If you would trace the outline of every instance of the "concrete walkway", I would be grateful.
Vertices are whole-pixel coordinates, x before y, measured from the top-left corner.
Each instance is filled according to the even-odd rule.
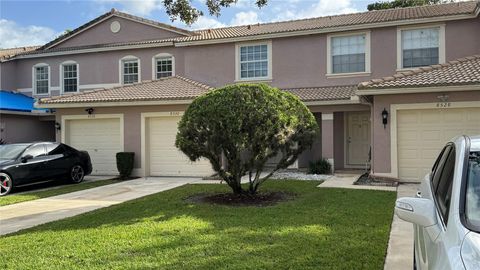
[[[386,259],[385,261],[384,270],[396,270],[413,269],[413,225],[400,219],[395,214],[392,223]],[[398,186],[397,198],[404,197],[414,197],[418,188],[418,184],[402,184]]]
[[[358,189],[377,190],[392,191],[396,191],[398,187],[384,186],[354,185],[353,183],[362,175],[358,174],[335,174],[334,176],[326,180],[317,187],[322,188],[339,188]]]
[[[147,179],[143,178],[118,183],[94,188],[46,198],[9,205],[0,207],[0,235],[4,235],[45,223],[77,215],[97,209],[117,204],[184,185],[202,180],[198,178],[164,178],[148,177]]]

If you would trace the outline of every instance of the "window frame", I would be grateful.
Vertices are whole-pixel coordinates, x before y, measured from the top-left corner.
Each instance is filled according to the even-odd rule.
[[[406,70],[410,70],[419,68],[421,67],[417,67],[405,68],[403,66],[403,59],[402,32],[404,31],[413,30],[426,29],[439,28],[439,59],[438,64],[442,64],[445,63],[445,24],[432,24],[412,26],[402,27],[397,27],[397,71]]]
[[[337,34],[331,34],[327,35],[327,70],[326,77],[339,77],[362,76],[369,76],[371,73],[371,31],[355,31],[353,32],[349,32]],[[333,59],[332,48],[333,50],[332,43],[332,38],[341,37],[357,36],[360,35],[365,35],[365,71],[360,72],[338,73],[333,73],[333,64],[332,57]]]
[[[68,61],[62,62],[59,66],[59,71],[60,85],[60,89],[62,94],[74,93],[78,93],[80,89],[79,76],[80,78],[79,69],[79,65],[77,62],[70,60]],[[64,67],[69,65],[76,65],[76,72],[77,76],[76,77],[77,83],[77,87],[76,91],[71,91],[65,92],[64,71]]]
[[[175,75],[175,58],[172,54],[168,53],[160,53],[152,57],[152,80],[157,80],[160,78],[157,78],[157,63],[158,59],[160,59],[171,58],[172,64],[172,73],[171,77],[174,77]]]
[[[141,59],[133,55],[128,55],[119,59],[119,84],[122,85],[131,85],[136,83],[140,83],[142,81],[141,78]],[[124,83],[124,64],[125,62],[129,62],[131,61],[137,61],[138,68],[137,75],[137,82],[133,83]]]
[[[51,70],[50,65],[49,65],[45,63],[38,63],[32,66],[32,87],[33,93],[34,95],[43,96],[49,96],[51,92]],[[37,92],[37,88],[36,69],[40,67],[47,67],[48,76],[48,80],[47,84],[48,90],[46,93],[39,93]]]
[[[235,82],[239,82],[260,81],[272,81],[272,43],[271,39],[266,41],[250,42],[235,43]],[[267,76],[261,77],[241,78],[241,70],[240,51],[242,47],[251,46],[258,46],[261,45],[267,45]]]

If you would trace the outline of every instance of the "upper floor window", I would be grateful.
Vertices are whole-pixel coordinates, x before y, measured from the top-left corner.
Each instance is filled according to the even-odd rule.
[[[328,52],[327,74],[336,74],[359,73],[370,72],[369,53],[370,49],[369,32],[364,32],[362,33],[356,33],[336,35],[329,36],[327,48]]]
[[[158,79],[166,77],[174,76],[174,57],[169,54],[163,53],[155,56],[153,60],[153,66],[154,74],[153,79]]]
[[[250,80],[267,79],[271,79],[271,42],[263,42],[261,43],[251,44],[237,45],[237,77],[236,75],[237,80]]]
[[[34,93],[39,95],[44,94],[48,94],[49,92],[50,78],[50,68],[48,65],[44,64],[38,64],[33,67],[33,83]]]
[[[66,62],[61,65],[61,71],[62,89],[64,93],[78,92],[78,64],[74,62]]]
[[[399,61],[399,68],[412,68],[437,64],[444,62],[444,26],[437,26],[435,27],[424,28],[402,29],[399,30],[399,40],[400,44]]]
[[[137,58],[133,56],[127,56],[123,58],[122,58],[120,62],[121,62],[120,67],[121,65],[121,75],[122,83],[125,84],[130,84],[140,82],[140,59]]]

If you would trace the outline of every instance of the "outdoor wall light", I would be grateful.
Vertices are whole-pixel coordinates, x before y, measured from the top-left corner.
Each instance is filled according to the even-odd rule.
[[[384,108],[381,114],[382,114],[382,122],[384,126],[384,130],[385,129],[388,122],[388,115],[389,115],[388,111]]]
[[[61,130],[61,124],[58,122],[56,122],[55,125],[56,130],[59,131]]]
[[[92,108],[88,108],[84,110],[90,115],[94,112],[94,109]]]

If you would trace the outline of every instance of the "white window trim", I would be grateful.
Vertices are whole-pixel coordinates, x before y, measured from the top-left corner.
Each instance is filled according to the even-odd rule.
[[[244,42],[235,44],[235,82],[261,81],[271,81],[272,79],[272,42],[273,41],[269,40],[268,41],[252,42]],[[268,69],[267,76],[265,77],[245,78],[241,78],[240,73],[240,48],[244,46],[254,46],[256,45],[267,45],[267,53]]]
[[[62,62],[59,66],[59,74],[60,86],[61,94],[76,93],[78,93],[80,88],[79,79],[80,76],[79,71],[79,64],[76,62],[72,60]],[[64,74],[63,69],[65,65],[73,65],[75,64],[76,65],[76,69],[77,75],[76,80],[77,78],[77,91],[73,92],[65,92],[64,89]]]
[[[32,66],[32,86],[33,94],[39,96],[49,96],[51,92],[51,69],[49,65],[45,63],[38,63]],[[37,93],[36,76],[36,68],[39,67],[46,67],[44,66],[48,67],[48,92],[46,93]]]
[[[166,58],[170,57],[172,60],[172,77],[175,76],[175,58],[172,54],[166,53],[160,53],[152,57],[152,80],[157,80],[156,75],[156,73],[157,59],[162,58]]]
[[[141,79],[141,62],[140,58],[137,57],[132,55],[128,55],[126,56],[125,56],[120,59],[119,60],[119,66],[118,64],[119,72],[119,84],[122,85],[126,85],[124,84],[123,75],[123,65],[124,61],[130,61],[134,60],[138,61],[138,82],[139,84],[142,80]],[[128,83],[127,85],[129,85]]]
[[[416,69],[420,67],[410,68],[403,68],[403,59],[402,36],[402,31],[406,30],[425,29],[434,28],[439,27],[439,64],[443,64],[446,60],[445,37],[445,24],[427,24],[427,25],[403,27],[397,27],[397,71]]]
[[[348,77],[365,76],[369,76],[371,73],[371,36],[370,31],[353,31],[355,32],[350,32],[338,34],[331,34],[327,35],[327,72],[326,77]],[[357,35],[365,35],[365,71],[361,72],[341,73],[333,73],[332,61],[332,57],[331,48],[332,50],[331,41],[334,36],[335,37],[356,36]]]

